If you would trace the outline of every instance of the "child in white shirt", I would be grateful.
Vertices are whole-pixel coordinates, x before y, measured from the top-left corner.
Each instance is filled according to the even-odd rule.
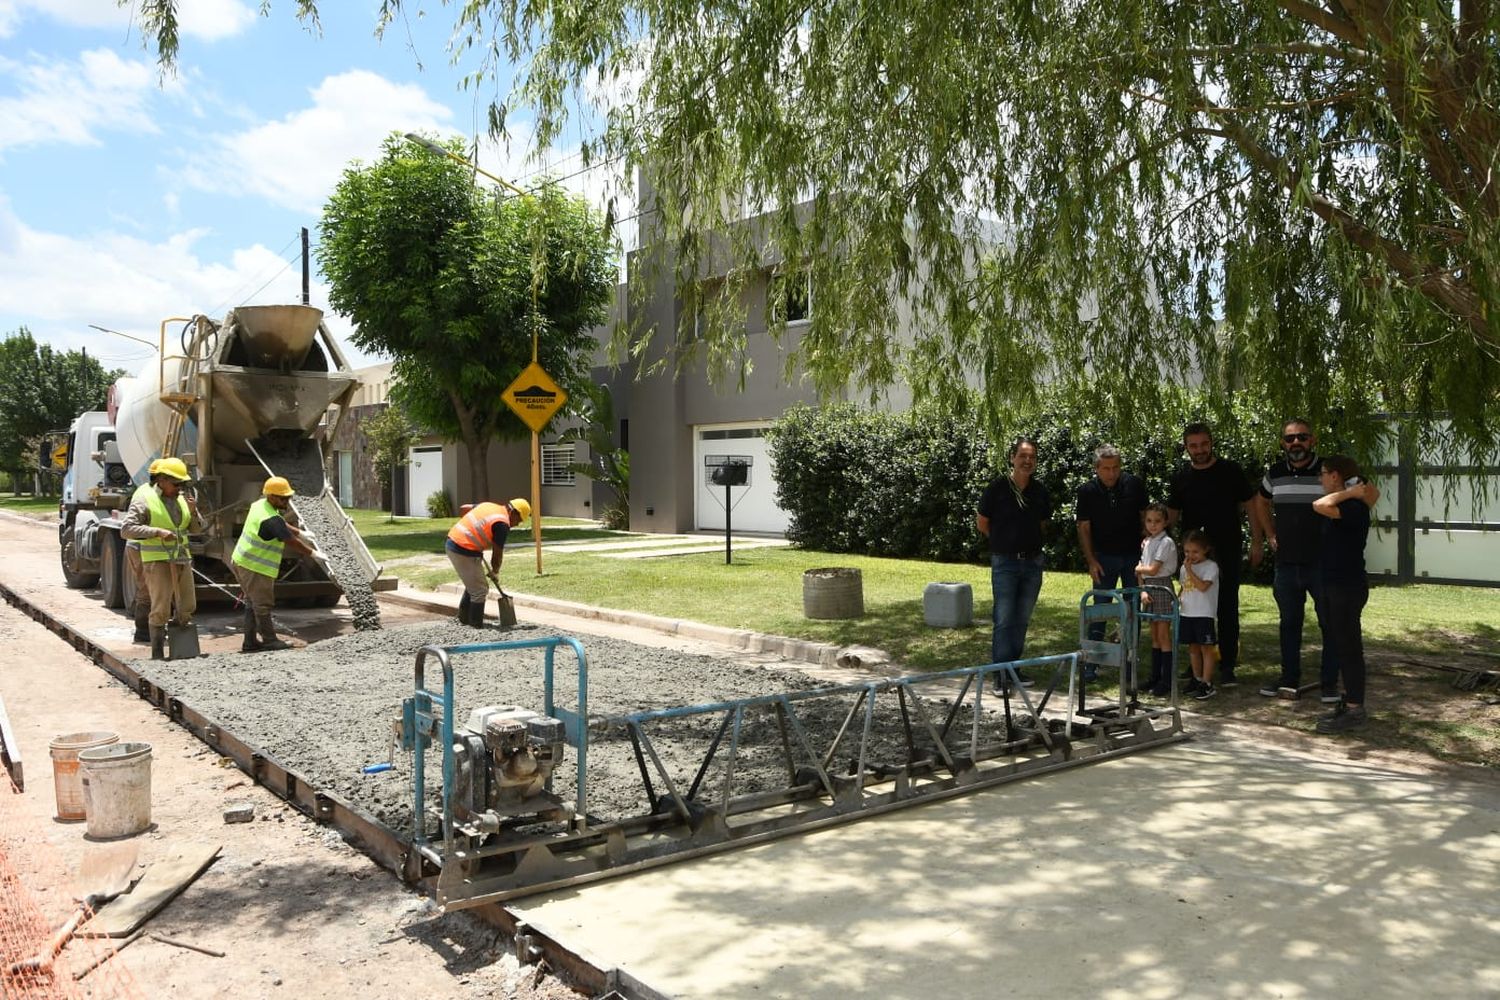
[[[1217,694],[1212,682],[1217,659],[1215,622],[1219,592],[1219,566],[1210,558],[1212,549],[1207,534],[1195,529],[1184,538],[1182,549],[1183,553],[1181,607],[1179,639],[1188,644],[1193,679],[1187,690],[1197,700],[1206,700]]]
[[[1142,608],[1157,614],[1170,614],[1174,598],[1173,580],[1177,571],[1178,555],[1175,543],[1167,532],[1168,510],[1164,504],[1154,502],[1145,508],[1144,521],[1147,537],[1142,541],[1141,558],[1135,570],[1138,586],[1145,588],[1142,599]],[[1163,619],[1151,621],[1152,651],[1151,677],[1147,687],[1152,695],[1162,696],[1170,693],[1173,665],[1171,622]]]

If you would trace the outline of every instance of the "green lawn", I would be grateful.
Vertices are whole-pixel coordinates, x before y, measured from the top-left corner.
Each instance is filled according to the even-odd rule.
[[[0,509],[22,514],[31,515],[47,514],[55,517],[58,511],[59,497],[10,494],[0,494]]]
[[[778,548],[740,550],[726,566],[722,552],[635,560],[605,558],[598,553],[543,552],[543,575],[537,576],[531,552],[511,549],[502,576],[508,588],[525,593],[797,637],[881,647],[915,669],[936,669],[985,660],[989,646],[988,629],[951,630],[929,629],[922,622],[922,590],[929,581],[966,582],[973,585],[978,616],[987,617],[989,599],[988,567],[841,555]],[[1460,637],[1496,639],[1500,615],[1500,590],[1421,585],[1374,588],[1365,619],[1367,637],[1373,642],[1401,643],[1416,651],[1440,653]],[[866,616],[852,621],[813,621],[802,617],[801,576],[805,569],[833,565],[861,568]],[[1085,574],[1048,570],[1027,648],[1039,652],[1076,646],[1078,597],[1088,584]],[[420,554],[440,554],[450,519],[403,518],[391,525],[386,515],[356,510],[354,522],[379,562]],[[1242,589],[1242,629],[1246,663],[1270,663],[1277,654],[1277,612],[1269,587],[1248,585]],[[593,522],[544,519],[543,542],[633,537],[595,527]],[[399,574],[414,586],[429,587],[456,579],[449,567]]]

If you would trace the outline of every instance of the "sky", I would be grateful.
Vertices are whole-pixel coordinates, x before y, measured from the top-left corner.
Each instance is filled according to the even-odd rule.
[[[497,146],[483,136],[488,103],[510,93],[509,73],[467,90],[460,79],[479,68],[472,56],[455,66],[448,53],[452,11],[440,4],[425,18],[414,13],[375,36],[378,0],[323,0],[319,34],[297,21],[292,0],[273,2],[268,16],[260,16],[260,0],[180,0],[181,46],[175,74],[162,75],[132,18],[112,0],[0,0],[0,337],[26,327],[38,341],[60,350],[85,349],[107,367],[134,373],[155,357],[155,348],[90,328],[93,324],[156,343],[162,319],[201,313],[219,319],[235,305],[296,302],[301,298],[300,227],[316,245],[320,210],[348,165],[375,160],[391,131],[480,140],[479,167],[526,187],[548,172],[602,208],[608,194],[617,195],[616,217],[628,216],[628,194],[609,166],[581,173],[577,127],[555,149],[531,150],[526,118],[515,120],[509,146]],[[386,360],[359,352],[348,339],[349,321],[329,311],[327,324],[356,367]],[[327,292],[313,257],[310,302],[328,311]]]

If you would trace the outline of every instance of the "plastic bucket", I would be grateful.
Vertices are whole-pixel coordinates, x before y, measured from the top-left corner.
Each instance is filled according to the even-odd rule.
[[[124,742],[83,751],[78,755],[82,773],[81,780],[87,815],[88,836],[100,839],[133,835],[146,830],[151,822],[151,744],[142,742]]]
[[[119,738],[114,732],[80,732],[56,736],[50,743],[56,803],[56,818],[65,821],[82,821],[87,817],[79,773],[79,753],[84,750],[117,743]]]

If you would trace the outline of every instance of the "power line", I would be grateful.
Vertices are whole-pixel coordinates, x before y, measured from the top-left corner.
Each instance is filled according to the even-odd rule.
[[[232,302],[244,300],[240,295],[241,290],[260,278],[260,274],[256,274],[238,286],[218,304],[205,313],[211,317],[218,315]],[[276,257],[281,258],[294,243],[300,240],[300,228],[285,245],[276,252]],[[262,290],[273,280],[286,270],[286,264],[273,274],[250,298]]]

